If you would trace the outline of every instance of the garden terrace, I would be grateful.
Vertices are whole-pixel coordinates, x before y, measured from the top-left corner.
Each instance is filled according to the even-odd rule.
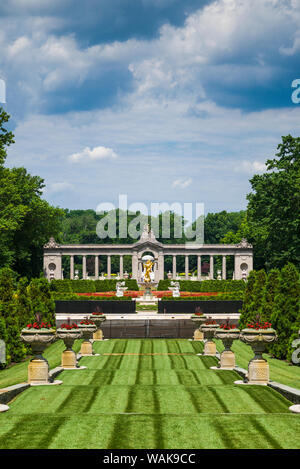
[[[18,396],[10,405],[10,410],[0,415],[0,448],[102,448],[109,449],[146,448],[150,449],[179,448],[300,448],[297,435],[300,430],[299,416],[289,412],[290,402],[271,388],[264,386],[238,386],[233,382],[240,377],[233,371],[221,371],[209,369],[218,361],[213,357],[198,356],[203,347],[201,343],[184,340],[112,340],[93,344],[100,356],[82,358],[80,363],[88,369],[77,371],[64,371],[58,376],[63,382],[62,386],[31,387]]]

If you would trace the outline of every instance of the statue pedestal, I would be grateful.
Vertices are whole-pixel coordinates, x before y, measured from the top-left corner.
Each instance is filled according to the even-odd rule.
[[[230,350],[226,350],[222,352],[220,359],[220,369],[228,369],[230,370],[235,368],[235,354]]]
[[[71,369],[77,368],[76,354],[75,353],[73,350],[65,350],[62,354],[62,365],[61,363],[62,368]]]
[[[204,347],[204,351],[203,355],[210,356],[216,356],[216,345],[213,341],[209,340],[207,342],[206,340]]]
[[[268,384],[269,380],[269,365],[267,361],[263,359],[254,359],[249,363],[248,370],[248,383],[251,384],[261,384],[265,385]]]
[[[88,356],[93,355],[93,350],[92,343],[90,341],[86,340],[84,341],[83,341],[81,345],[80,354],[83,356]]]
[[[194,339],[196,341],[201,341],[203,342],[204,337],[203,332],[202,332],[198,329],[197,328],[194,332],[193,340]]]
[[[30,362],[28,366],[28,383],[31,384],[49,384],[49,368],[47,360],[36,358],[31,361]]]
[[[98,329],[97,331],[93,333],[93,340],[97,341],[101,341],[105,339],[104,338],[103,333],[101,329]]]

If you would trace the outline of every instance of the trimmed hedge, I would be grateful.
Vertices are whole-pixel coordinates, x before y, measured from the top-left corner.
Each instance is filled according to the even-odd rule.
[[[199,281],[183,280],[179,280],[180,288],[181,291],[196,292],[233,292],[244,291],[246,283],[242,280],[209,280]],[[168,280],[160,280],[157,288],[159,291],[163,291],[167,290],[171,285],[171,280],[167,279]]]
[[[243,292],[235,292],[237,293],[232,293],[216,295],[207,296],[195,297],[196,296],[188,297],[180,297],[176,298],[172,297],[168,297],[166,296],[161,298],[162,301],[225,301],[242,301],[244,296]]]
[[[72,280],[68,279],[56,280],[55,279],[51,281],[50,286],[51,291],[63,293],[90,293],[112,291],[116,291],[116,283],[119,281],[115,279],[97,280]],[[125,279],[125,285],[129,291],[137,291],[139,290],[137,282],[135,279]]]

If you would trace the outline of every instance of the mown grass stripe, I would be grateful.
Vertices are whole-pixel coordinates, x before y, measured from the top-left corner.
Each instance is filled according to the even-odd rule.
[[[259,434],[261,439],[263,437],[268,442],[270,447],[276,449],[282,449],[283,447],[279,441],[279,440],[273,437],[265,428],[259,421],[255,416],[250,416],[249,419],[252,425],[257,431]]]

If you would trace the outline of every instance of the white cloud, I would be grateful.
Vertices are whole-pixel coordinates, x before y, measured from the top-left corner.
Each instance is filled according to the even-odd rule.
[[[69,156],[69,159],[74,162],[77,162],[81,160],[90,161],[100,160],[107,159],[114,159],[118,157],[118,155],[110,148],[109,148],[102,146],[98,146],[91,149],[88,147],[84,148],[81,152],[75,153]]]
[[[55,182],[57,183],[52,183],[47,186],[45,192],[51,194],[61,193],[72,190],[74,188],[73,184],[66,182]]]
[[[242,163],[237,165],[235,169],[238,172],[245,172],[250,174],[257,173],[262,173],[266,171],[266,167],[265,163],[257,161],[243,161]]]
[[[192,179],[190,178],[181,178],[174,180],[172,184],[172,187],[174,188],[178,187],[176,188],[184,189],[188,187],[192,184]]]

